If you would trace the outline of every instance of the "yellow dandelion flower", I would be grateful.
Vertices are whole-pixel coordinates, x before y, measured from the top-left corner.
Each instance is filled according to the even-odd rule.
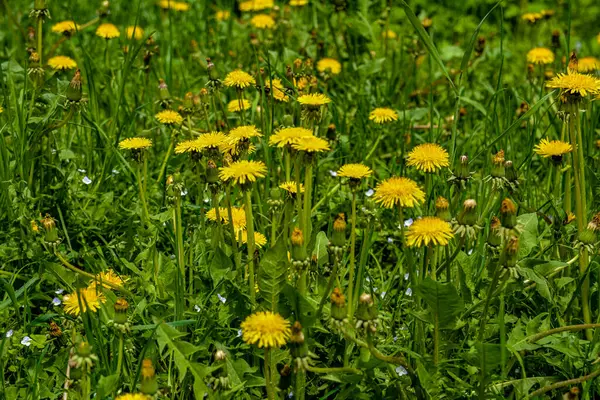
[[[437,245],[444,246],[448,245],[449,240],[454,236],[451,226],[449,223],[437,217],[423,217],[423,218],[415,220],[406,233],[407,244],[411,247],[418,247],[432,245]]]
[[[237,100],[233,100],[228,103],[227,108],[229,112],[239,112],[243,110],[247,110],[251,108],[251,104],[249,100],[243,98],[240,105],[240,101],[236,99]]]
[[[129,39],[141,40],[142,39],[144,35],[144,29],[138,26],[128,26],[126,29],[126,37]]]
[[[321,72],[328,72],[332,74],[332,75],[336,75],[340,73],[342,68],[341,64],[338,60],[331,58],[323,58],[317,62],[317,70]]]
[[[224,85],[228,87],[235,87],[239,89],[244,89],[253,85],[255,85],[255,79],[249,74],[241,70],[235,70],[229,73],[228,73],[223,82]]]
[[[260,131],[253,125],[247,125],[245,126],[240,126],[235,128],[230,131],[227,137],[227,141],[231,144],[235,145],[240,142],[248,140],[255,137],[261,137],[262,135]]]
[[[387,30],[382,32],[382,37],[388,39],[395,39],[398,37],[396,32],[395,32],[391,30]]]
[[[303,6],[308,4],[308,0],[290,0],[289,5],[294,7]]]
[[[527,61],[532,64],[544,65],[553,63],[555,59],[555,55],[550,49],[546,48],[532,48],[527,54]]]
[[[600,32],[597,37],[597,41],[599,45],[600,43]]]
[[[0,114],[3,113],[4,109],[3,110],[2,106],[0,106]]]
[[[115,400],[148,400],[152,399],[148,396],[144,394],[140,393],[129,393],[125,394],[122,394],[118,396],[117,396]]]
[[[182,123],[183,122],[183,118],[178,112],[171,110],[165,110],[156,114],[155,117],[159,122],[168,125],[174,125],[172,124],[178,125]]]
[[[108,289],[111,289],[111,286],[106,284],[107,283],[115,285],[122,286],[129,279],[126,277],[117,275],[111,268],[110,270],[100,273],[96,275],[95,279],[90,286],[91,288],[96,284],[102,284],[102,286]]]
[[[227,144],[227,137],[224,133],[220,132],[212,132],[206,133],[201,135],[195,139],[197,147],[203,150],[213,150],[221,148]]]
[[[246,229],[246,216],[244,208],[240,207],[232,207],[231,210],[234,229],[237,232]],[[219,212],[220,222],[223,224],[229,224],[228,208],[220,207]],[[212,207],[206,214],[207,219],[213,222],[217,222],[216,209]]]
[[[312,83],[315,82],[316,84],[316,78],[307,76],[302,76],[296,80],[294,77],[294,85],[298,90],[302,91]]]
[[[267,241],[266,237],[262,233],[256,232],[254,232],[255,244],[257,248],[261,248],[265,245],[266,245]],[[241,244],[247,244],[247,242],[248,234],[246,230],[242,230],[244,231],[241,231]]]
[[[561,89],[561,94],[566,95],[564,94],[580,97],[585,97],[588,95],[597,95],[600,91],[600,80],[597,79],[590,75],[573,72],[566,74],[559,74],[546,84],[547,88]]]
[[[284,190],[288,193],[292,195],[298,194],[297,193],[297,188],[298,190],[297,183],[294,181],[288,181],[279,185],[279,189],[280,188]],[[304,185],[300,183],[300,193],[304,193]]]
[[[275,26],[276,22],[275,21],[270,15],[266,14],[258,14],[254,16],[253,16],[251,20],[250,21],[251,25],[258,29],[271,29]]]
[[[186,153],[191,152],[198,152],[202,151],[202,148],[198,142],[197,139],[193,139],[189,140],[186,140],[178,143],[176,147],[175,148],[175,153],[178,154]]]
[[[307,94],[299,96],[297,100],[301,105],[317,107],[320,106],[325,105],[331,102],[330,98],[323,94],[317,93]]]
[[[310,135],[312,136],[308,136],[299,138],[292,143],[292,146],[295,150],[302,151],[309,153],[313,153],[322,152],[330,150],[329,144],[327,140],[317,137]]]
[[[241,324],[242,333],[242,337],[245,342],[249,344],[257,344],[259,348],[277,348],[285,345],[290,335],[290,323],[277,313],[267,311],[265,312],[257,312],[247,317]]]
[[[253,11],[259,11],[275,7],[274,6],[274,0],[248,0],[239,3],[239,7],[240,11],[244,12]]]
[[[182,12],[187,11],[190,9],[190,5],[188,3],[184,2],[169,0],[161,0],[158,4],[160,8],[167,10],[170,9]]]
[[[59,22],[53,25],[51,29],[53,33],[66,34],[71,34],[80,29],[80,26],[73,21],[71,20],[67,20],[65,21]]]
[[[223,181],[230,182],[243,185],[254,182],[259,178],[264,178],[267,170],[266,165],[260,161],[255,161],[241,160],[233,163],[226,167],[221,168],[219,175]]]
[[[375,189],[373,197],[376,202],[381,204],[384,208],[392,208],[396,206],[411,208],[425,200],[425,193],[419,188],[416,182],[408,178],[402,177],[393,177],[379,183]]]
[[[312,131],[308,129],[299,127],[287,127],[279,130],[274,134],[270,136],[269,141],[269,145],[279,147],[290,146],[299,139],[303,137],[308,137],[313,136]]]
[[[278,101],[284,102],[288,102],[290,97],[286,94],[285,89],[280,79],[276,78],[273,78],[271,82],[272,85],[271,88],[273,92],[273,98]]]
[[[594,71],[600,70],[600,61],[598,58],[594,57],[584,57],[578,60],[578,72],[583,73],[596,72]]]
[[[77,68],[77,64],[76,61],[69,57],[65,56],[56,56],[48,59],[48,64],[52,69],[57,70],[65,70]]]
[[[384,124],[389,122],[398,121],[398,114],[393,110],[389,108],[379,107],[372,110],[369,116],[369,120],[373,121],[378,124]]]
[[[230,12],[225,10],[218,10],[216,13],[216,19],[219,21],[224,21],[229,19],[230,17]]]
[[[538,12],[534,13],[526,13],[521,16],[522,20],[533,24],[544,17],[543,16],[541,13],[536,13]]]
[[[99,25],[96,31],[96,35],[105,39],[109,39],[116,38],[120,36],[120,33],[118,29],[114,24],[108,23],[104,23],[100,25]]]
[[[126,150],[138,150],[148,148],[152,146],[152,140],[147,138],[139,137],[132,138],[128,138],[123,140],[119,142],[119,148]]]
[[[416,167],[419,170],[423,172],[435,172],[444,167],[449,167],[449,157],[447,151],[437,144],[431,143],[427,143],[415,147],[409,154],[408,157],[407,165]]]
[[[557,140],[550,141],[547,139],[542,139],[539,144],[535,146],[534,151],[539,155],[545,158],[549,157],[561,159],[564,154],[570,153],[573,149],[571,144]]]
[[[359,163],[353,164],[346,164],[341,167],[337,172],[337,177],[344,177],[356,180],[369,177],[374,172],[370,168],[364,165]]]
[[[74,316],[78,316],[82,312],[88,312],[86,311],[96,312],[100,307],[102,303],[106,302],[106,299],[103,293],[94,285],[89,287],[80,289],[73,293],[63,296],[63,303],[65,312]]]

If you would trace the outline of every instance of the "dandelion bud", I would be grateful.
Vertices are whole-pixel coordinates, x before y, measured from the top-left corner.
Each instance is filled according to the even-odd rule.
[[[489,245],[496,247],[500,245],[502,240],[500,228],[501,228],[501,223],[499,218],[494,216],[491,218],[490,229],[487,241]]]
[[[292,382],[292,370],[288,364],[285,364],[281,369],[279,372],[280,376],[280,378],[278,386],[281,391],[285,391],[291,386]]]
[[[207,160],[206,174],[206,178],[208,183],[210,184],[214,184],[219,182],[219,177],[218,170],[217,166],[215,162],[211,160]]]
[[[169,175],[166,180],[166,185],[169,186],[173,185],[174,183],[174,179],[172,175]]]
[[[517,223],[517,218],[516,214],[517,210],[515,204],[508,197],[502,201],[500,211],[501,215],[500,219],[503,227],[510,229],[516,227]]]
[[[89,343],[85,342],[81,342],[77,345],[76,350],[76,354],[80,357],[84,357],[82,358],[88,357],[93,354],[92,353],[92,347]]]
[[[49,335],[55,338],[60,338],[63,334],[62,330],[61,329],[54,321],[50,321],[49,326]]]
[[[303,232],[298,228],[294,228],[291,236],[292,250],[292,259],[295,261],[302,261],[306,260],[307,256],[306,250],[304,247],[304,239]]]
[[[163,79],[159,79],[159,83],[158,87],[159,91],[159,97],[161,102],[168,102],[170,98],[170,94],[166,83]]]
[[[35,0],[34,3],[34,9],[37,10],[44,10],[47,8],[46,1],[47,0]]]
[[[595,232],[599,230],[600,228],[600,213],[596,213],[598,214],[595,214],[591,221],[588,224],[587,228]]]
[[[510,182],[517,182],[518,180],[518,172],[514,166],[513,162],[509,160],[505,161],[505,165],[506,179]]]
[[[189,92],[188,91],[185,95],[183,105],[184,110],[188,111],[193,110],[194,106],[194,97],[193,93]]]
[[[336,218],[333,225],[333,233],[331,241],[333,245],[341,248],[345,245],[346,241],[346,231],[347,225],[345,219],[345,213],[340,213]]]
[[[55,221],[48,213],[41,221],[43,227],[45,231],[45,241],[51,243],[56,243],[59,239]]]
[[[141,376],[141,380],[140,391],[144,394],[149,395],[153,395],[157,393],[158,389],[158,383],[155,374],[155,369],[151,359],[147,358],[142,361]]]
[[[31,228],[34,233],[39,233],[39,226],[35,220],[31,220],[30,222],[31,224]]]
[[[597,239],[595,231],[591,229],[589,229],[589,225],[588,224],[588,228],[583,229],[578,235],[578,240],[585,245],[592,245],[596,243]]]
[[[563,395],[563,400],[578,400],[579,398],[580,389],[576,386],[573,386],[568,392]]]
[[[282,125],[285,126],[293,126],[293,116],[288,114],[287,114],[283,116],[282,121]]]
[[[206,59],[207,65],[207,69],[209,77],[209,80],[215,81],[219,79],[219,77],[214,64],[209,57]]]
[[[456,170],[454,174],[457,180],[464,181],[470,178],[471,175],[468,167],[469,161],[467,155],[462,155],[459,159],[458,164],[456,168]]]
[[[572,51],[569,59],[568,70],[570,72],[578,72],[578,58],[575,51]]]
[[[227,355],[225,351],[221,350],[217,350],[214,354],[214,360],[217,361],[224,361],[227,357]]]
[[[463,204],[463,209],[457,218],[458,224],[472,226],[476,224],[478,216],[476,210],[477,204],[474,199],[467,199]]]
[[[505,176],[505,168],[504,164],[505,160],[504,156],[504,152],[505,151],[501,150],[499,152],[492,156],[492,167],[491,176],[496,178]]]
[[[340,321],[344,320],[347,316],[347,310],[346,306],[345,297],[341,292],[339,288],[335,287],[330,297],[331,307],[330,314],[333,319]]]
[[[74,76],[69,85],[67,89],[66,94],[68,100],[75,103],[81,101],[82,97],[82,85],[81,74],[79,69],[77,69]]]
[[[358,320],[369,321],[373,320],[377,318],[377,310],[374,306],[374,303],[371,295],[367,293],[363,293],[359,298],[359,303],[358,307],[356,311],[356,316]]]
[[[326,136],[329,141],[334,141],[336,138],[336,125],[334,124],[329,124],[328,127],[327,131]]]
[[[483,53],[485,49],[486,40],[484,36],[479,36],[475,47],[475,53],[477,57],[480,57]]]
[[[515,266],[517,262],[517,258],[519,246],[519,238],[513,235],[507,242],[500,257],[501,264],[508,268],[511,268]]]
[[[551,40],[552,46],[555,50],[556,49],[560,48],[561,44],[560,43],[560,31],[557,29],[556,29],[552,31],[552,38]]]
[[[128,321],[128,317],[127,313],[129,306],[128,302],[122,298],[118,298],[114,305],[114,310],[115,312],[113,320],[114,324],[125,325]]]
[[[447,222],[451,220],[451,216],[449,210],[449,205],[448,200],[441,196],[439,196],[436,200],[435,204],[436,210],[436,216],[441,219]]]

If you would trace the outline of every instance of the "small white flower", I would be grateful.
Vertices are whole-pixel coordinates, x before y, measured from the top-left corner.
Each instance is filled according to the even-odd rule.
[[[400,376],[407,375],[408,373],[406,369],[402,366],[398,366],[395,370],[398,375]]]
[[[8,338],[12,337],[14,333],[15,332],[11,329],[12,330],[7,331],[5,336]]]
[[[28,348],[31,344],[32,339],[28,336],[26,336],[21,340],[21,344],[27,346]]]
[[[371,278],[367,277],[365,278],[367,282],[370,282],[370,279]]]
[[[288,398],[290,398],[290,399],[294,397],[293,391],[292,391],[288,394]]]
[[[188,193],[188,191],[184,189],[184,190],[181,191],[181,196],[186,196]]]
[[[393,339],[394,343],[395,342],[398,340],[398,336],[394,336]]]
[[[217,294],[218,299],[224,304],[226,303],[227,299],[219,294]]]
[[[411,288],[407,288],[406,292],[405,293],[406,295],[411,296],[412,296],[412,290]]]
[[[387,242],[391,244],[392,243],[394,242],[393,238],[389,237],[387,238]]]
[[[404,280],[409,280],[410,276],[409,273],[405,273],[404,276]]]
[[[196,312],[200,312],[201,310],[201,309],[197,304],[196,306],[195,304],[194,309]]]
[[[58,297],[54,297],[51,303],[55,306],[57,306],[61,304],[62,304],[62,302]]]
[[[385,297],[386,293],[385,291],[381,293],[381,298],[383,299]]]
[[[329,170],[329,172],[332,177],[336,177],[337,176],[337,172],[332,170]]]
[[[365,194],[367,197],[371,197],[374,193],[374,190],[372,189],[368,189],[365,193]]]
[[[87,176],[85,176],[82,180],[83,183],[87,185],[91,184],[92,182],[92,180]]]
[[[78,172],[82,173],[86,173],[86,170],[84,169],[78,169]]]
[[[55,291],[55,293],[60,295],[61,294],[64,292],[64,289],[59,289]]]
[[[119,174],[119,171],[115,169],[112,169],[112,173],[115,175]]]
[[[470,255],[473,253],[473,249],[470,249],[467,254]]]
[[[377,287],[373,287],[373,291],[375,292],[379,289]]]
[[[408,219],[404,221],[404,226],[408,228],[409,227],[413,224],[413,219],[411,218]]]
[[[237,333],[237,337],[243,336],[242,335],[242,329],[239,329]]]

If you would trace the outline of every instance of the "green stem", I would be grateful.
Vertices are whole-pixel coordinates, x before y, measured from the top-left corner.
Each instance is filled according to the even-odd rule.
[[[173,210],[173,227],[176,237],[175,243],[176,247],[177,260],[179,273],[178,281],[181,285],[175,294],[176,298],[176,316],[177,320],[182,319],[183,315],[184,301],[183,297],[185,292],[185,263],[183,241],[183,237],[181,215],[181,200],[180,196],[176,196],[175,206]]]
[[[142,204],[142,212],[143,210],[142,219],[145,226],[149,223],[149,214],[145,194],[144,185],[142,181],[142,175],[144,172],[144,167],[140,163],[137,173],[137,178],[139,190],[140,200]],[[144,159],[144,165],[146,162]]]
[[[270,347],[265,347],[264,358],[264,368],[265,382],[268,400],[274,400],[275,398],[274,388],[272,384],[271,356]]]
[[[172,151],[173,151],[174,143],[175,140],[174,135],[171,135],[170,143],[164,159],[161,166],[160,170],[159,175],[156,182],[160,183],[164,175],[166,168],[167,163]]]
[[[487,314],[490,302],[493,296],[494,289],[497,285],[499,278],[501,269],[497,264],[496,266],[493,277],[486,296],[482,313],[480,320],[480,323],[478,335],[478,341],[482,342],[484,337],[486,321],[487,321]]]
[[[43,67],[43,24],[44,20],[43,16],[39,16],[37,19],[37,33],[36,31],[37,39],[37,50],[39,57],[39,65]]]
[[[222,223],[220,213],[218,189],[212,188],[212,205],[215,210],[216,220],[217,222],[214,227],[213,238],[217,243],[213,243],[213,247],[221,247],[221,227]]]
[[[116,372],[117,376],[121,375],[123,359],[124,343],[123,333],[119,333],[119,347],[118,352],[117,367]]]
[[[352,322],[353,312],[353,288],[354,284],[355,262],[356,229],[356,190],[352,189],[351,232],[350,264],[348,287],[348,292],[347,296],[348,300],[348,321]]]
[[[307,370],[314,373],[329,374],[335,374],[346,373],[353,374],[362,375],[362,370],[349,367],[333,367],[321,368],[308,365]]]
[[[307,247],[311,237],[311,208],[312,188],[312,184],[313,166],[311,161],[306,165],[305,176],[305,189],[304,198],[303,217],[305,221],[304,224],[304,228],[303,232],[305,240],[304,243],[305,248]]]
[[[229,225],[230,232],[232,244],[232,251],[237,272],[241,278],[243,275],[241,269],[241,262],[239,258],[237,235],[235,231],[234,223],[232,213],[231,195],[230,191],[231,187],[229,185],[226,189],[226,201]]]
[[[251,189],[249,189],[244,191],[245,212],[246,216],[247,234],[248,262],[249,271],[248,269],[250,295],[251,305],[255,306],[255,288],[254,265],[255,239],[254,236],[254,226],[252,208]]]

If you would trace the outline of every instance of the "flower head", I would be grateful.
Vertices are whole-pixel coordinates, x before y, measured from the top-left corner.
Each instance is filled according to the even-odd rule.
[[[96,35],[105,39],[109,39],[116,38],[120,36],[120,33],[118,29],[114,24],[108,23],[104,23],[100,25],[99,25],[96,31]]]
[[[362,164],[346,164],[341,167],[337,172],[337,176],[344,177],[352,179],[360,179],[369,177],[374,172],[370,168]]]
[[[275,21],[270,15],[266,14],[258,14],[254,16],[253,16],[251,20],[250,21],[251,25],[258,29],[271,29],[275,26],[276,22]]]
[[[259,178],[265,177],[267,169],[265,164],[263,162],[257,161],[240,160],[233,163],[226,167],[221,168],[219,175],[222,180],[225,181],[243,185],[254,182]]]
[[[161,0],[158,4],[160,8],[167,10],[167,9],[171,9],[175,11],[179,11],[182,12],[187,11],[190,9],[190,5],[188,3],[184,2],[177,1],[171,0]]]
[[[126,28],[126,37],[129,39],[141,40],[142,39],[144,35],[144,31],[141,27],[137,26],[130,26]]]
[[[218,10],[216,13],[216,19],[219,21],[224,21],[229,19],[230,17],[230,12],[226,10]]]
[[[397,37],[397,33],[391,30],[387,30],[382,32],[382,37],[388,39],[396,39]]]
[[[260,11],[265,9],[274,8],[274,0],[248,0],[239,3],[239,7],[240,11],[244,12],[251,11]]]
[[[284,190],[288,193],[293,195],[297,194],[298,187],[296,182],[294,181],[288,181],[279,185],[279,189],[280,188]],[[300,193],[304,193],[304,185],[300,183]]]
[[[600,61],[598,58],[594,57],[584,57],[578,60],[578,72],[583,73],[587,73],[594,72],[598,70],[600,70]]]
[[[228,103],[227,108],[229,112],[237,112],[250,109],[251,105],[250,101],[246,99],[242,99],[241,103],[240,105],[240,101],[236,99],[237,100],[233,100]]]
[[[53,25],[51,29],[53,33],[66,34],[71,34],[73,33],[80,28],[78,24],[71,20],[67,20],[65,21],[59,22]]]
[[[223,149],[226,145],[227,137],[224,133],[220,132],[211,132],[209,133],[205,133],[201,135],[195,139],[195,144],[198,148],[202,150],[206,150]]]
[[[94,285],[93,285],[86,288],[80,289],[73,293],[64,296],[63,299],[64,311],[72,315],[77,316],[82,312],[88,312],[86,311],[96,312],[106,300],[104,294]]]
[[[392,177],[378,184],[375,190],[374,199],[377,203],[381,203],[384,208],[392,208],[396,206],[411,208],[419,203],[424,201],[425,197],[425,193],[419,188],[416,182],[408,178],[402,177]]]
[[[76,61],[69,57],[65,56],[56,56],[48,59],[48,65],[55,70],[62,70],[73,69],[77,67]]]
[[[250,139],[256,137],[261,137],[262,135],[260,131],[253,125],[248,125],[244,126],[240,126],[235,128],[230,131],[227,140],[231,143],[236,144],[242,141]]]
[[[289,5],[294,7],[299,6],[303,6],[307,4],[308,4],[308,0],[290,0],[289,3]]]
[[[238,207],[232,207],[231,210],[234,229],[237,232],[246,229],[246,218],[245,209]],[[229,224],[229,220],[228,209],[221,207],[219,210],[219,218],[222,224]],[[206,214],[206,218],[211,221],[217,222],[216,209],[212,207]]]
[[[274,134],[270,136],[269,140],[269,144],[272,146],[283,147],[287,145],[291,145],[299,139],[304,137],[308,137],[313,136],[312,131],[308,129],[300,127],[287,127],[279,130]]]
[[[453,232],[450,224],[442,219],[435,217],[425,217],[417,220],[408,228],[406,235],[408,247],[420,247],[423,245],[437,245],[446,246],[448,242],[453,236]]]
[[[555,58],[554,54],[550,49],[546,48],[532,48],[527,54],[527,61],[532,64],[543,64],[541,65],[549,64],[553,63]]]
[[[253,85],[256,83],[254,78],[249,74],[241,70],[235,70],[229,73],[228,73],[223,82],[224,85],[228,87],[235,87],[239,89],[244,89]]]
[[[539,155],[543,157],[550,157],[554,158],[557,157],[562,158],[563,155],[570,152],[574,149],[571,144],[557,140],[550,141],[547,139],[542,139],[539,144],[535,146],[534,151]]]
[[[378,124],[382,124],[398,120],[398,115],[395,111],[389,108],[375,108],[369,115],[369,120],[373,121]]]
[[[544,14],[535,12],[536,13],[526,13],[521,16],[522,20],[526,21],[532,24],[543,18],[543,15]]]
[[[549,88],[561,89],[561,95],[566,95],[575,96],[576,98],[583,97],[590,95],[594,95],[600,93],[600,80],[597,79],[590,75],[582,74],[576,72],[572,72],[567,74],[559,74],[545,85]]]
[[[444,167],[449,167],[449,157],[447,151],[437,144],[427,143],[415,147],[409,154],[407,165],[414,166],[419,170],[423,172],[435,172]]]
[[[257,344],[259,348],[265,347],[268,348],[277,348],[283,346],[286,342],[290,335],[290,325],[289,321],[285,320],[281,315],[269,311],[265,312],[257,312],[247,317],[241,324],[242,333],[242,337],[245,342],[249,344]]]
[[[128,138],[123,140],[119,142],[119,148],[126,150],[138,150],[148,148],[152,146],[152,143],[151,139],[140,137],[136,137],[132,138]]]
[[[303,151],[309,153],[313,153],[322,152],[330,150],[329,144],[327,140],[317,137],[311,135],[299,138],[292,143],[292,148],[299,151]]]
[[[273,78],[271,82],[272,85],[273,97],[275,100],[283,102],[288,102],[290,97],[286,94],[285,89],[280,79],[277,78]]]
[[[125,394],[122,394],[118,396],[117,396],[115,400],[150,400],[150,396],[140,393],[129,393]]]
[[[109,271],[102,272],[96,275],[95,280],[90,286],[91,288],[96,284],[102,284],[103,287],[110,289],[111,287],[110,285],[106,285],[106,283],[112,284],[114,285],[123,286],[124,282],[127,281],[127,277],[122,277],[118,275],[111,269],[107,270]]]
[[[255,244],[257,248],[261,248],[265,245],[266,245],[267,241],[266,237],[261,233],[257,232],[254,232],[254,234]],[[241,244],[247,244],[248,234],[246,230],[242,230],[244,231],[241,231]]]
[[[307,106],[318,107],[327,104],[331,102],[330,98],[323,94],[317,93],[307,94],[299,96],[296,100],[302,105]]]
[[[178,143],[176,147],[175,148],[175,153],[177,154],[188,153],[196,153],[201,152],[203,148],[201,146],[197,139],[192,139],[190,140],[186,140]]]
[[[321,72],[328,72],[332,74],[332,75],[336,75],[340,73],[341,71],[341,64],[338,60],[331,58],[323,58],[317,62],[317,70]]]
[[[156,114],[155,117],[159,122],[168,125],[174,125],[172,124],[178,125],[182,123],[183,122],[183,118],[178,112],[171,110],[165,110]]]

